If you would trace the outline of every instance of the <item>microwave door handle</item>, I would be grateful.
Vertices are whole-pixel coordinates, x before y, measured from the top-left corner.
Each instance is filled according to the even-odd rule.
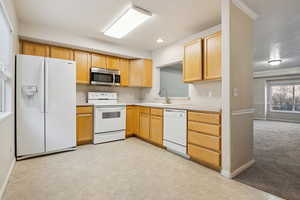
[[[113,72],[113,86],[115,83],[115,74]]]

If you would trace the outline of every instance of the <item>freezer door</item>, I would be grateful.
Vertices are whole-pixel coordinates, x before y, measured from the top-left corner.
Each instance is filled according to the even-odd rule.
[[[76,67],[75,62],[66,60],[46,58],[45,65],[45,120],[46,149],[47,152],[54,151],[76,146]]]
[[[42,57],[23,55],[17,55],[16,70],[16,134],[17,152],[17,156],[21,156],[33,154],[41,153],[45,151],[44,124],[44,58]]]

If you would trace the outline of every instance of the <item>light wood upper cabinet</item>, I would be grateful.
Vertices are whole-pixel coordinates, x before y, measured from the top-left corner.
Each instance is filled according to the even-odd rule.
[[[80,51],[76,50],[75,52],[74,50],[74,59],[76,62],[76,82],[78,83],[85,84],[89,84],[90,80],[90,76],[89,78],[90,72],[90,61],[91,61],[90,57],[90,53],[82,51]]]
[[[92,143],[93,135],[93,108],[91,107],[77,107],[76,124],[77,146],[78,145]]]
[[[129,80],[129,60],[127,59],[120,59],[120,66],[121,82],[121,86],[128,86]]]
[[[129,71],[129,81],[128,85],[130,86],[137,87],[142,85],[142,81],[141,77],[142,71],[142,60],[130,60]]]
[[[47,45],[36,43],[25,41],[21,41],[22,52],[20,53],[27,55],[38,56],[49,57],[49,46]]]
[[[106,62],[106,67],[107,69],[118,70],[120,69],[120,59],[116,57],[108,56],[107,55]]]
[[[128,85],[130,86],[137,87],[152,87],[152,61],[148,59],[138,59],[134,60],[130,60],[129,73],[129,81]]]
[[[221,77],[221,32],[219,32],[204,38],[204,79],[207,80],[220,79]]]
[[[73,60],[73,50],[67,48],[52,46],[50,48],[50,56],[51,58],[55,58],[69,60]]]
[[[184,53],[183,72],[183,76],[184,82],[190,82],[202,80],[202,44],[201,39],[194,41],[189,43],[184,46]]]
[[[91,66],[94,67],[102,68],[106,68],[106,56],[100,54],[96,54],[94,52],[91,56]]]
[[[144,59],[143,62],[144,68],[143,73],[143,77],[142,86],[145,87],[152,87],[152,60],[148,59]]]

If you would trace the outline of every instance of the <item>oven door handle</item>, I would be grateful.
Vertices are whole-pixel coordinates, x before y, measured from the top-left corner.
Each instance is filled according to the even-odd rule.
[[[116,77],[115,79],[116,74],[114,72],[113,74],[113,85],[115,85],[115,81]]]
[[[115,108],[116,107],[112,108],[114,107],[109,107],[105,108],[101,107],[103,108],[97,108],[96,107],[97,111],[104,112],[120,112],[125,110],[125,107]]]

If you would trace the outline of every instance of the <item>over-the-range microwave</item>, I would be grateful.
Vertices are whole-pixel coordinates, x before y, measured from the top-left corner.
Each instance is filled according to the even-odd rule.
[[[101,68],[93,67],[92,66],[90,73],[90,83],[93,85],[120,85],[120,81],[121,79],[120,75],[120,71],[116,70],[109,70]]]

